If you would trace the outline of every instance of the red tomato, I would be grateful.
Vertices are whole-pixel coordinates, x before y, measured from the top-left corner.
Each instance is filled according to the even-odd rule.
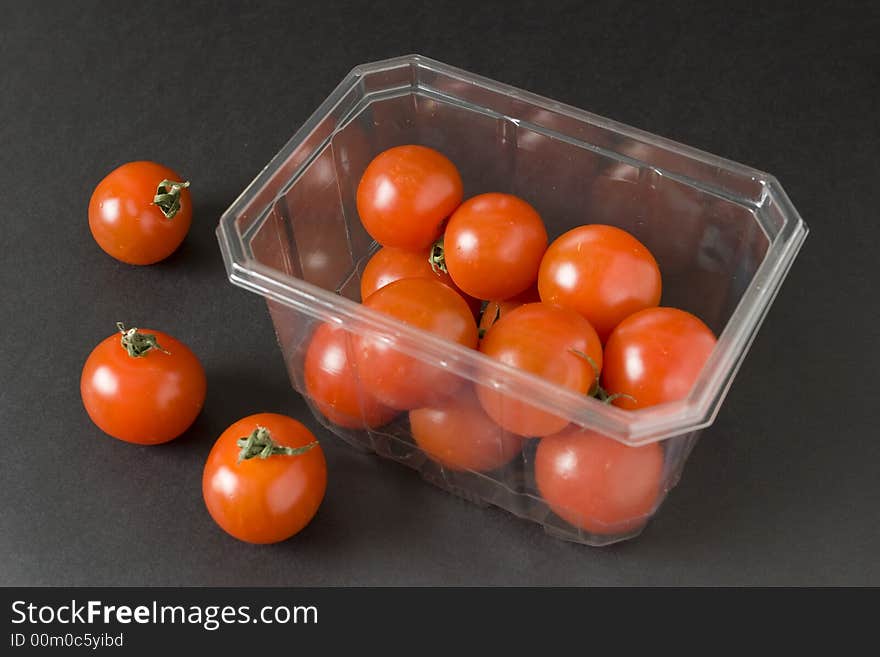
[[[381,402],[395,409],[406,410],[432,405],[453,394],[462,380],[450,372],[398,351],[394,345],[379,337],[359,336],[354,339],[357,368],[365,389]],[[460,295],[439,281],[419,278],[398,280],[382,288],[365,300],[364,306],[387,314],[403,322],[474,349],[478,342],[476,322],[467,305]]]
[[[447,468],[454,470],[488,471],[496,469],[510,462],[521,451],[522,439],[506,431],[489,418],[477,400],[473,390],[469,388],[460,392],[456,397],[439,406],[409,411],[409,419],[413,437],[418,445],[432,458]]]
[[[305,356],[304,373],[307,394],[322,413],[333,423],[343,427],[358,429],[379,427],[391,421],[397,412],[380,403],[363,389],[354,366],[352,350],[352,335],[340,326],[329,324],[321,324],[314,333]]]
[[[251,543],[264,544],[282,541],[298,533],[312,520],[322,501],[326,490],[327,470],[324,455],[313,434],[299,422],[286,416],[270,413],[260,413],[243,418],[226,429],[216,441],[206,461],[202,482],[203,497],[210,515],[222,529],[237,539]]]
[[[155,263],[167,257],[176,250],[186,236],[191,224],[192,208],[189,186],[175,171],[156,163],[147,161],[136,161],[122,165],[106,176],[94,190],[88,208],[89,224],[93,237],[104,251],[113,257],[128,264],[143,265]]]
[[[603,342],[618,323],[635,312],[658,304],[661,296],[661,275],[657,264],[650,252],[633,236],[618,228],[602,225],[585,225],[570,230],[554,241],[547,250],[541,263],[538,284],[541,300],[573,309],[589,320]]]
[[[547,247],[547,233],[540,215],[526,202],[512,195],[496,193],[478,195],[463,203],[451,216],[444,234],[443,245],[445,266],[456,285],[467,294],[480,299],[506,299],[522,292],[535,282],[542,256]]]
[[[370,258],[361,276],[361,299],[365,300],[374,292],[394,281],[406,278],[418,278],[435,279],[451,287],[460,293],[476,316],[481,308],[481,301],[465,294],[457,288],[448,273],[444,272],[439,268],[434,268],[429,261],[432,249],[426,249],[414,251],[389,247],[382,247]]]
[[[388,149],[376,157],[366,168],[357,189],[357,209],[365,229],[381,245],[417,250],[429,248],[439,236],[444,221],[462,201],[463,187],[459,172],[450,160],[435,150],[423,146],[407,145]]]
[[[525,291],[507,300],[493,301],[489,301],[482,313],[479,324],[480,334],[482,336],[503,316],[515,309],[527,303],[533,303],[541,301],[540,300],[536,286],[533,286]]]
[[[513,367],[524,370],[582,394],[588,395],[595,385],[602,368],[603,357],[601,344],[595,331],[587,320],[574,311],[541,303],[534,303],[521,306],[500,319],[485,335],[479,349],[487,355]],[[480,401],[489,416],[507,430],[522,436],[544,436],[560,431],[568,424],[568,420],[540,409],[488,386],[479,386],[477,390]]]
[[[206,378],[199,360],[185,345],[166,333],[144,329],[124,329],[120,323],[120,331],[99,343],[86,360],[81,377],[81,396],[86,410],[93,422],[107,434],[124,441],[142,444],[156,444],[166,442],[179,436],[192,424],[202,408],[206,394]]]
[[[680,309],[660,307],[644,310],[629,317],[618,325],[609,338],[605,348],[605,364],[602,376],[603,387],[610,394],[623,394],[612,402],[622,408],[636,409],[681,399],[687,396],[715,345],[716,339],[711,330],[694,315]]]
[[[630,447],[591,431],[575,427],[540,440],[535,457],[535,478],[540,493],[554,513],[573,526],[594,534],[610,535],[628,532],[644,524],[657,505],[661,491],[663,467],[663,452],[658,442],[638,447]]]

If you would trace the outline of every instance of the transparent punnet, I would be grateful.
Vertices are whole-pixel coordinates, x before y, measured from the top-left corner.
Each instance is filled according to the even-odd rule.
[[[600,546],[638,534],[676,482],[701,429],[711,424],[746,352],[806,236],[808,230],[775,178],[764,173],[414,54],[356,67],[221,217],[218,236],[231,282],[265,296],[293,387],[306,396],[318,420],[346,441],[417,469],[426,480],[478,503],[495,505],[540,524],[560,538]],[[663,305],[680,307],[697,315],[718,335],[718,343],[687,399],[637,411],[627,411],[572,392],[359,305],[359,280],[365,264],[378,247],[361,226],[354,201],[359,178],[372,158],[389,147],[417,143],[439,149],[460,168],[467,197],[490,191],[513,193],[531,203],[544,219],[551,239],[585,222],[612,224],[630,231],[654,253],[663,274]],[[538,439],[511,439],[501,429],[473,419],[473,399],[479,386],[490,388],[512,403],[523,402],[569,421],[571,433],[580,427],[630,447],[646,446],[655,455],[659,490],[649,505],[634,506],[633,516],[610,524],[584,506],[550,509],[535,480]],[[480,436],[482,460],[469,460],[467,443],[444,455],[415,440],[408,412],[380,416],[363,396],[355,395],[356,410],[343,416],[309,398],[305,359],[314,334],[325,323],[336,337],[336,359],[353,361],[352,346],[361,340],[377,340],[441,376],[449,392],[442,405],[459,413],[452,419]]]

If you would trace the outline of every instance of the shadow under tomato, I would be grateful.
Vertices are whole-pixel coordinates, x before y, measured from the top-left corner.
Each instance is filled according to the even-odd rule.
[[[178,248],[169,256],[163,260],[150,266],[160,270],[170,270],[180,268],[196,271],[213,268],[219,271],[223,271],[223,262],[215,232],[221,216],[229,204],[218,201],[203,204],[195,203],[191,227],[186,237]]]

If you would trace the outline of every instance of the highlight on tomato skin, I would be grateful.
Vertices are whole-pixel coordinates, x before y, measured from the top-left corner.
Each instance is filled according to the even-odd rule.
[[[480,343],[480,352],[507,365],[529,372],[582,395],[589,395],[596,385],[603,366],[602,347],[596,332],[587,320],[572,310],[543,303],[533,303],[520,306],[503,317],[490,328]],[[545,436],[562,430],[568,423],[568,419],[540,409],[527,401],[512,396],[486,383],[477,387],[477,395],[487,414],[497,423],[511,432],[524,436]]]
[[[615,326],[631,314],[660,304],[662,285],[660,269],[651,252],[631,234],[614,226],[593,224],[580,226],[569,230],[551,243],[542,259],[538,276],[538,284],[541,300],[573,309],[589,320],[604,343]]]
[[[353,335],[337,324],[323,323],[313,332],[304,361],[304,376],[306,393],[321,413],[334,424],[346,428],[355,429],[376,428],[387,424],[397,415],[397,411],[384,405],[367,392],[359,380],[353,353]]]
[[[535,479],[540,494],[553,512],[572,526],[592,534],[613,535],[631,532],[644,524],[658,505],[662,494],[664,459],[663,450],[659,443],[651,443],[643,446],[631,447],[592,431],[575,426],[540,440],[535,456]]]
[[[276,543],[290,538],[306,527],[315,516],[323,500],[327,484],[327,467],[324,455],[313,434],[296,419],[274,413],[259,413],[241,419],[228,427],[215,442],[205,463],[202,480],[202,491],[206,508],[213,519],[225,532],[242,541],[258,544]]]
[[[452,470],[483,472],[494,470],[505,465],[521,453],[523,438],[507,431],[494,422],[485,412],[477,399],[473,388],[469,386],[450,399],[438,406],[413,410],[408,413],[412,436],[416,443],[431,459]]]
[[[358,213],[365,230],[381,245],[416,250],[430,248],[440,235],[443,223],[463,200],[463,186],[460,174],[454,164],[440,152],[421,145],[404,145],[391,148],[377,155],[367,167],[358,185],[356,198]]]
[[[167,442],[180,436],[192,425],[202,408],[206,397],[207,385],[204,369],[195,354],[184,344],[167,333],[150,329],[126,329],[119,324],[120,332],[110,336],[97,345],[87,358],[81,373],[80,390],[83,404],[91,420],[105,433],[120,440],[137,444],[152,445]]]
[[[535,283],[543,254],[547,248],[548,236],[541,216],[528,202],[510,194],[484,193],[464,201],[449,218],[443,237],[443,256],[446,268],[456,285],[467,294],[480,299],[506,299],[521,293]]]
[[[615,328],[604,347],[605,364],[602,374],[602,385],[607,393],[618,396],[612,403],[622,408],[634,410],[683,399],[688,395],[712,352],[717,341],[711,330],[698,318],[692,314],[676,308],[659,307],[643,310],[628,317]]]
[[[192,202],[188,182],[172,169],[158,163],[147,161],[134,161],[119,166],[98,183],[90,199],[88,213],[90,231],[98,244],[107,254],[124,263],[135,265],[150,265],[167,258],[180,246],[190,229],[192,218]]]

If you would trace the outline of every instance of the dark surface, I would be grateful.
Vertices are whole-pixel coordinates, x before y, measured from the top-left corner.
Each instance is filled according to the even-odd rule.
[[[0,174],[4,191],[0,299],[4,311],[0,384],[0,423],[6,443],[0,463],[0,584],[589,584],[880,584],[880,443],[875,417],[878,370],[878,115],[880,17],[875,3],[818,11],[726,8],[623,2],[508,5],[464,11],[437,3],[412,3],[402,12],[376,2],[345,10],[324,2],[213,6],[196,3],[3,3],[0,33]],[[213,231],[221,213],[353,65],[415,51],[777,174],[812,231],[726,401],[659,515],[638,540],[593,550],[547,537],[540,528],[495,509],[481,509],[423,483],[413,471],[349,449],[317,425],[289,385],[262,299],[228,284]],[[200,493],[201,466],[214,439],[230,421],[262,409],[298,416],[319,434],[330,464],[328,495],[315,521],[295,539],[275,547],[251,547],[224,536],[205,512]],[[202,359],[210,381],[206,408],[189,433],[164,447],[140,448],[107,438],[91,424],[80,404],[78,381],[84,357],[117,321],[160,328],[187,342]],[[166,262],[145,269],[121,265],[101,252],[87,230],[86,206],[93,187],[112,167],[131,159],[156,159],[192,179],[196,219],[185,245]]]

